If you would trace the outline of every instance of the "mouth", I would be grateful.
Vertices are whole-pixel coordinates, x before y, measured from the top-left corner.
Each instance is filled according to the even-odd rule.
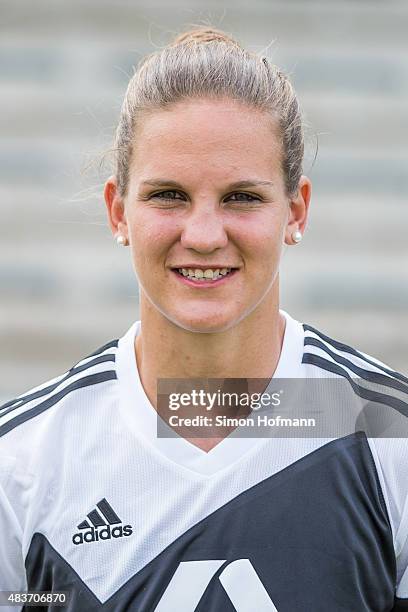
[[[238,270],[238,268],[229,267],[207,268],[199,268],[184,267],[180,268],[171,268],[172,272],[182,281],[190,285],[200,286],[204,287],[221,284],[230,279]]]

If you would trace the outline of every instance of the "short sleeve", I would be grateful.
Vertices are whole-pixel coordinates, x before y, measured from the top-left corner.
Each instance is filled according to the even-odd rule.
[[[401,578],[397,587],[395,605],[393,610],[399,611],[408,610],[408,566],[404,572]]]
[[[408,462],[408,441],[403,438],[379,438],[368,440],[373,454],[392,529],[393,535],[396,564],[395,600],[393,612],[408,611],[408,472],[407,468]]]
[[[27,584],[22,549],[22,530],[15,513],[0,481],[0,587],[0,591],[23,591],[27,590]],[[1,612],[17,612],[23,608],[16,606],[1,606]]]
[[[398,611],[408,610],[408,499],[406,499],[400,524],[396,535],[397,545],[396,555],[397,561],[397,580],[396,597],[395,610]]]

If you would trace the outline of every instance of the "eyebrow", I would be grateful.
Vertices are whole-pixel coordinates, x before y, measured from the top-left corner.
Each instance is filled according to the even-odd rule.
[[[248,188],[260,186],[274,186],[273,182],[269,181],[252,179],[248,179],[246,180],[240,181],[229,184],[227,188],[230,189],[235,189]],[[160,179],[146,179],[148,180],[142,181],[141,185],[148,185],[154,187],[174,187],[179,189],[183,189],[182,185],[174,180]]]

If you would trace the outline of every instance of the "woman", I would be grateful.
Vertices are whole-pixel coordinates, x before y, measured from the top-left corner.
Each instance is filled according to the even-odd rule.
[[[68,610],[206,611],[382,611],[408,609],[408,504],[407,448],[404,439],[370,438],[355,429],[342,436],[267,437],[234,435],[240,428],[180,428],[174,437],[157,436],[156,427],[169,413],[159,409],[158,380],[167,379],[302,379],[342,380],[355,398],[367,397],[385,410],[404,413],[408,379],[367,355],[330,338],[279,309],[279,266],[283,245],[298,245],[305,230],[311,194],[311,181],[302,174],[303,138],[299,104],[290,82],[269,60],[247,52],[222,31],[197,29],[179,36],[172,44],[145,59],[129,83],[117,132],[117,171],[104,186],[109,223],[119,245],[129,246],[140,289],[140,318],[123,337],[100,348],[63,375],[4,405],[0,411],[1,501],[0,589],[67,592]],[[204,418],[209,408],[199,405],[196,414]],[[381,394],[364,383],[382,384]]]

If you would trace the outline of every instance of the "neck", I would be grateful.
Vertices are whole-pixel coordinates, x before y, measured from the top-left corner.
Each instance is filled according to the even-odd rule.
[[[181,328],[167,319],[142,295],[141,300],[141,330],[136,339],[135,347],[137,363],[142,384],[153,406],[157,407],[156,388],[158,378],[271,378],[276,370],[281,351],[285,328],[285,319],[279,312],[277,291],[260,305],[249,315],[235,326],[225,331],[217,333],[194,333]]]

